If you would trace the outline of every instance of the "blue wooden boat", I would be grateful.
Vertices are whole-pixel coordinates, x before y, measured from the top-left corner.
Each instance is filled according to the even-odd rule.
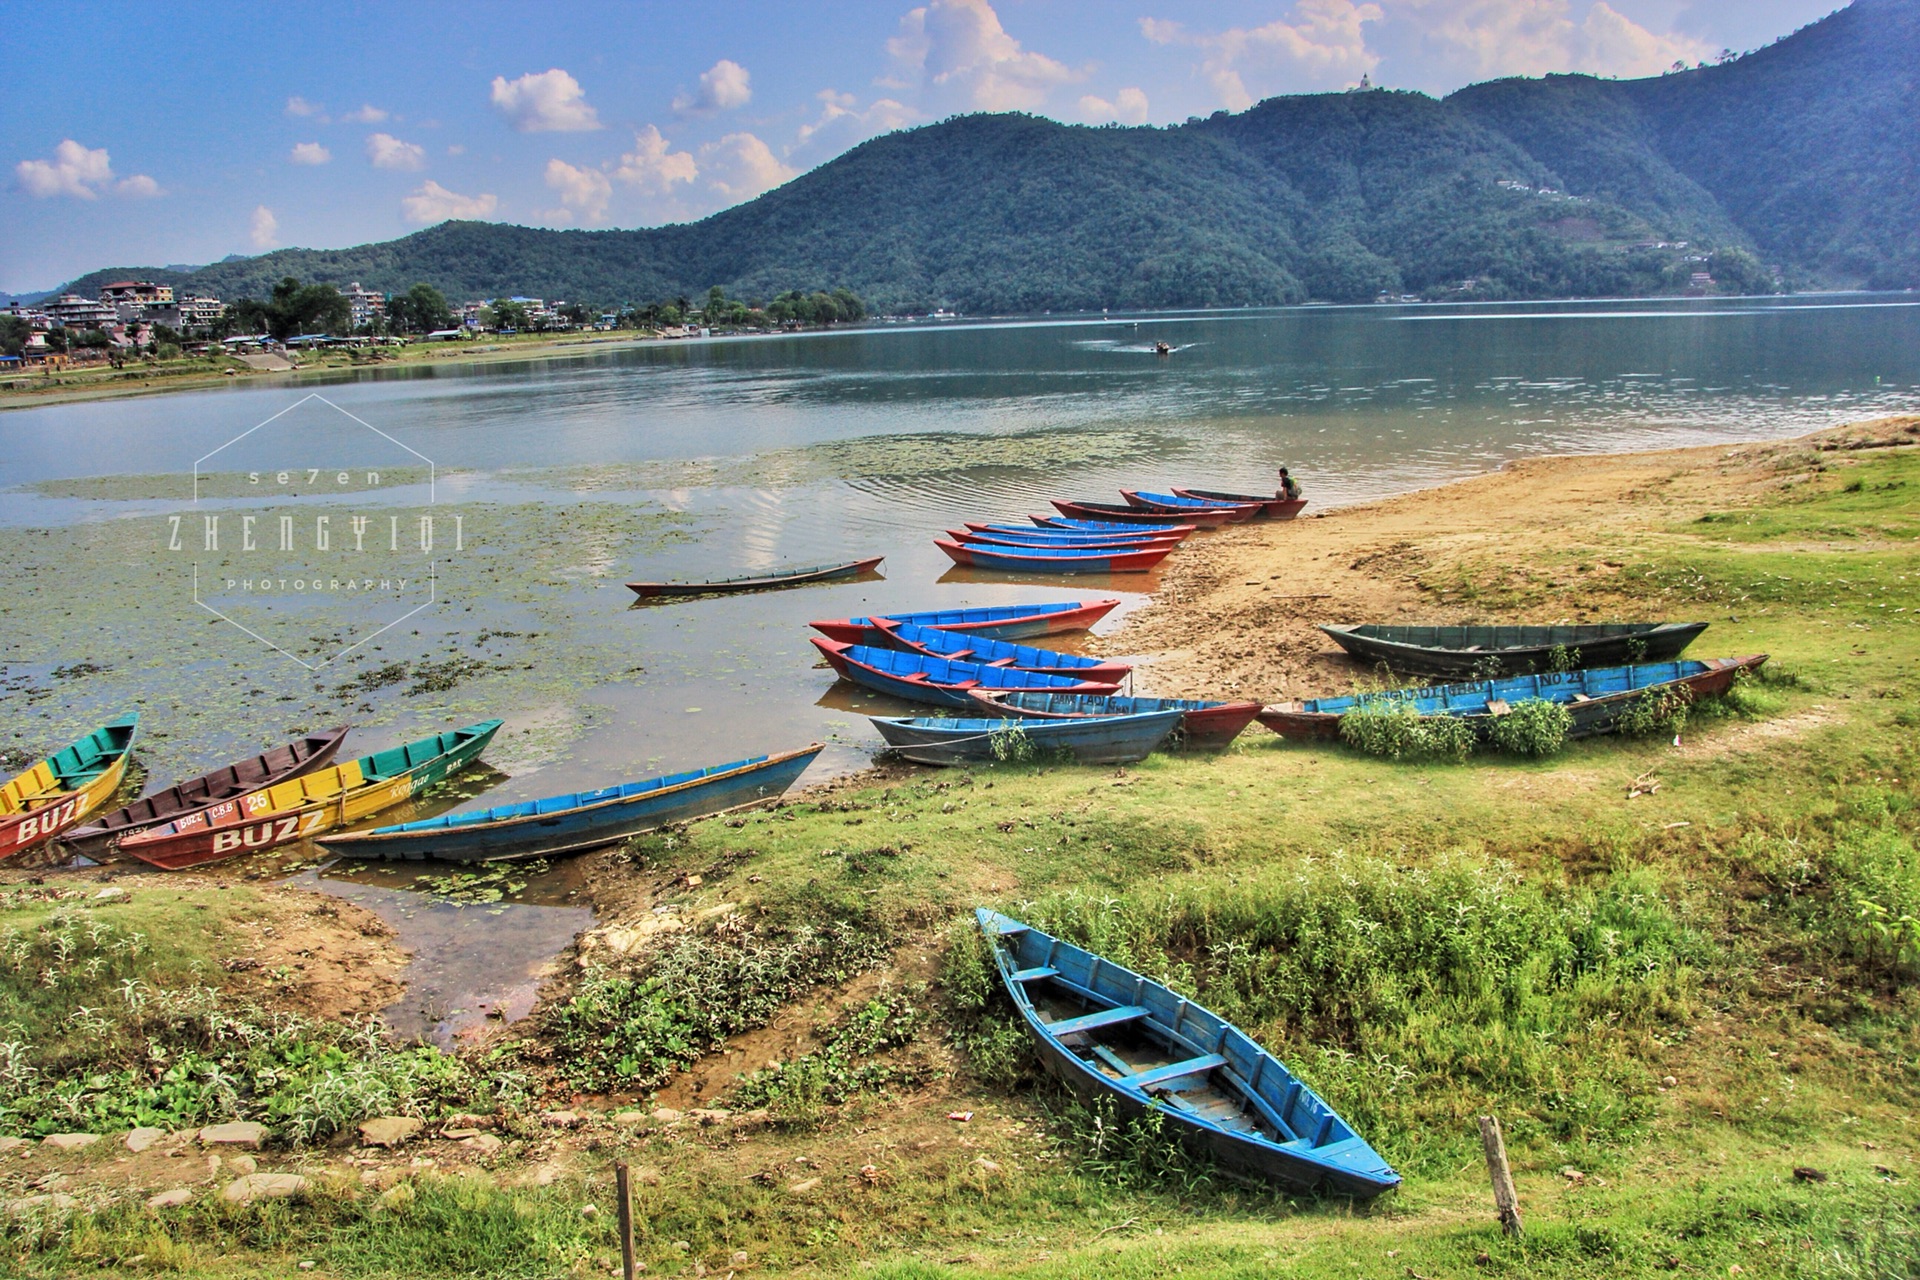
[[[1170,711],[1136,715],[1047,721],[1009,718],[869,717],[891,749],[914,762],[937,765],[1031,759],[1067,754],[1081,764],[1133,763],[1144,758],[1179,726],[1180,712]]]
[[[1107,528],[1070,528],[1041,525],[1022,525],[968,520],[964,525],[968,531],[983,535],[1006,536],[1075,545],[1082,545],[1116,540],[1183,540],[1196,530],[1194,526],[1177,525],[1165,526],[1117,525]]]
[[[1020,533],[986,532],[967,530],[947,530],[947,537],[963,545],[984,544],[995,547],[1008,547],[1045,550],[1055,548],[1068,549],[1135,550],[1177,545],[1180,539],[1150,536],[1100,535],[1078,534],[1060,538]]]
[[[1196,749],[1226,748],[1261,712],[1260,704],[1251,700],[1234,702],[1030,691],[974,690],[971,696],[990,714],[1047,719],[1125,715],[1174,709],[1182,714],[1180,730],[1175,736],[1176,745]]]
[[[1401,1178],[1321,1097],[1242,1031],[1157,982],[984,907],[975,913],[1004,984],[1038,1047],[1043,1064],[1070,1089],[1089,1102],[1110,1101],[1122,1118],[1135,1119],[1155,1111],[1189,1149],[1244,1177],[1277,1184],[1291,1191],[1346,1196],[1366,1201],[1399,1185]]]
[[[979,607],[892,614],[883,616],[814,621],[809,625],[833,639],[852,644],[866,643],[877,621],[890,620],[1007,640],[1086,630],[1121,603],[1117,598],[1100,600]]]
[[[1244,521],[1260,514],[1263,508],[1259,502],[1245,503],[1230,503],[1211,500],[1185,497],[1172,493],[1123,490],[1122,495],[1131,506],[1143,511],[1161,514],[1179,515],[1191,512],[1197,514],[1225,511],[1231,513],[1228,518],[1233,522]]]
[[[1119,522],[1094,519],[1081,519],[1060,515],[1032,515],[1028,518],[1036,528],[1041,530],[1056,529],[1068,532],[1087,532],[1108,533],[1149,529],[1156,534],[1180,533],[1183,538],[1195,532],[1202,526],[1195,524],[1168,523],[1145,525],[1133,521]]]
[[[965,709],[974,707],[967,690],[980,687],[1051,689],[1074,692],[1116,693],[1116,684],[1082,680],[1072,677],[953,661],[910,652],[854,645],[814,638],[812,642],[841,677],[877,691],[911,701]]]
[[[1039,548],[995,548],[979,544],[967,545],[945,539],[935,539],[935,545],[958,565],[969,568],[1062,574],[1145,572],[1169,555],[1175,544],[1151,545],[1137,549]]]
[[[1098,658],[891,621],[882,621],[878,633],[894,646],[925,655],[985,665],[1073,676],[1078,679],[1112,684],[1125,680],[1132,670],[1129,664],[1107,662]]]
[[[1411,706],[1417,715],[1468,718],[1484,733],[1494,718],[1508,714],[1516,702],[1540,700],[1566,705],[1573,719],[1569,739],[1607,733],[1639,697],[1670,692],[1689,699],[1723,694],[1742,671],[1755,670],[1768,659],[1764,654],[1743,657],[1633,665],[1524,676],[1274,704],[1263,709],[1257,719],[1278,734],[1299,739],[1338,738],[1340,717],[1362,705],[1373,707]]]

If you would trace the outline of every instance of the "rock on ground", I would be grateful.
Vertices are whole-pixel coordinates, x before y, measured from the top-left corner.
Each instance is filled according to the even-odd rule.
[[[221,1145],[235,1145],[258,1149],[268,1134],[266,1125],[255,1122],[235,1122],[204,1127],[197,1132],[198,1141],[204,1146]]]
[[[152,1127],[138,1127],[129,1132],[122,1141],[128,1151],[137,1154],[145,1151],[166,1136],[165,1131]]]
[[[148,1209],[155,1210],[179,1207],[191,1202],[195,1193],[189,1188],[176,1188],[160,1192],[148,1198],[145,1203]]]
[[[99,1135],[91,1134],[64,1133],[50,1135],[43,1139],[43,1145],[59,1150],[66,1151],[78,1150],[91,1145],[99,1141]]]
[[[308,1180],[300,1175],[277,1173],[255,1173],[236,1179],[222,1191],[222,1199],[232,1203],[248,1203],[258,1199],[291,1197],[304,1191]]]
[[[403,1144],[413,1138],[423,1128],[424,1122],[416,1117],[384,1116],[364,1121],[357,1127],[363,1141],[369,1145],[389,1148]]]

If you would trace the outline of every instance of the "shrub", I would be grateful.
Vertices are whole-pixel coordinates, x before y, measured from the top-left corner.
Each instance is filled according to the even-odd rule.
[[[1510,754],[1539,758],[1555,755],[1562,750],[1573,723],[1571,711],[1564,705],[1540,699],[1528,699],[1515,704],[1508,714],[1494,719],[1490,731],[1490,738],[1495,747]]]
[[[1340,737],[1365,753],[1393,758],[1465,760],[1475,747],[1475,730],[1470,720],[1446,715],[1421,716],[1412,702],[1393,699],[1371,699],[1360,702],[1339,718]]]
[[[1614,731],[1629,737],[1679,736],[1684,730],[1692,701],[1692,694],[1682,686],[1659,689],[1648,689],[1641,692],[1614,721]]]

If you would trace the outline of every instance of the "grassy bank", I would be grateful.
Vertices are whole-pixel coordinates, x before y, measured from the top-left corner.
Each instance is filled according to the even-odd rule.
[[[1908,1276],[1920,1270],[1911,1119],[1920,1085],[1912,983],[1920,970],[1920,855],[1916,851],[1920,453],[1899,425],[1852,438],[1622,460],[1636,483],[1607,480],[1577,509],[1448,525],[1445,490],[1394,507],[1448,532],[1402,536],[1365,511],[1301,527],[1297,537],[1402,543],[1393,561],[1341,570],[1435,617],[1673,616],[1711,620],[1700,655],[1767,652],[1773,659],[1735,700],[1692,707],[1679,734],[1579,742],[1546,759],[1384,760],[1347,747],[1297,748],[1260,733],[1219,757],[1158,756],[1126,770],[1006,765],[967,771],[901,771],[591,856],[602,922],[536,1013],[478,1056],[440,1066],[446,1087],[343,1101],[326,1127],[292,1122],[329,1046],[333,1071],[393,1083],[438,1057],[301,1031],[235,1088],[228,1110],[275,1126],[261,1164],[309,1178],[295,1199],[228,1205],[203,1157],[21,1147],[0,1156],[6,1197],[73,1196],[15,1209],[0,1242],[19,1274],[253,1275],[312,1260],[319,1275],[604,1276],[614,1259],[608,1165],[622,1157],[639,1169],[640,1249],[652,1275],[855,1270],[883,1276],[1604,1276],[1659,1275]],[[1343,1112],[1407,1176],[1403,1189],[1370,1207],[1299,1201],[1227,1181],[1152,1131],[1118,1129],[1041,1081],[963,917],[982,903],[1034,920],[1189,992],[1260,1038]],[[184,924],[227,889],[85,907],[21,898],[7,917],[31,962],[5,973],[20,1066],[84,1080],[113,1070],[151,1077],[153,1049],[185,1053],[205,1024],[155,1026],[113,1006],[116,983],[185,987],[225,950]],[[1219,540],[1181,608],[1224,619],[1279,530]],[[1528,1232],[1502,1239],[1490,1211],[1473,1117],[1500,1114],[1512,1145]],[[86,971],[85,929],[48,923],[61,906],[93,917],[144,909],[154,949]],[[417,1144],[389,1154],[325,1143],[371,1108],[433,1120]],[[38,987],[63,927],[81,964]],[[1591,462],[1528,464],[1522,480],[1551,487]],[[143,1195],[181,1184],[197,1192],[185,1208],[147,1211]],[[1222,667],[1244,659],[1224,621],[1211,654]],[[82,1037],[65,1023],[77,1001],[108,1027]],[[45,1131],[6,1087],[11,1131]],[[464,1135],[467,1109],[486,1113],[491,1147]]]

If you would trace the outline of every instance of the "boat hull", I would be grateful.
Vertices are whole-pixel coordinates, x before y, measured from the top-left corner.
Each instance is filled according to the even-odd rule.
[[[589,798],[602,793],[583,793],[589,802],[559,809],[542,809],[543,801],[454,815],[387,828],[328,836],[317,841],[325,851],[354,858],[475,862],[511,861],[568,854],[602,847],[676,823],[756,805],[778,798],[795,782],[824,747],[817,742],[804,749],[656,780],[666,785],[622,796],[620,787],[606,789],[617,794],[596,802]]]
[[[1128,551],[1177,546],[1180,539],[1159,537],[1146,534],[1135,536],[1084,537],[1053,539],[1037,533],[1031,536],[1018,534],[949,530],[947,535],[952,541],[965,545],[977,545],[1033,551],[1046,551],[1050,549],[1077,550],[1083,549]]]
[[[926,656],[1032,672],[1069,676],[1082,680],[1117,684],[1129,678],[1133,667],[1122,663],[1110,663],[1077,655],[978,636],[963,635],[907,624],[886,622],[877,631],[887,645]]]
[[[1199,499],[1181,499],[1175,494],[1161,494],[1122,490],[1122,496],[1129,505],[1141,510],[1177,516],[1190,512],[1228,511],[1228,523],[1241,523],[1261,514],[1262,506],[1261,502],[1225,503]]]
[[[1372,666],[1381,664],[1398,673],[1463,680],[1549,671],[1558,657],[1577,667],[1604,667],[1675,660],[1707,627],[1708,623],[1669,623],[1665,624],[1604,624],[1553,626],[1441,626],[1431,627],[1322,625],[1320,629],[1356,660]]]
[[[1113,716],[1157,710],[1180,710],[1181,726],[1169,744],[1196,750],[1216,750],[1225,748],[1252,723],[1262,706],[1254,701],[1219,702],[1141,697],[1020,693],[1016,691],[977,690],[971,695],[987,714],[1040,719],[1064,719]]]
[[[932,658],[923,655],[847,644],[817,638],[812,641],[840,678],[904,700],[937,706],[970,709],[974,706],[967,691],[983,687],[1050,689],[1067,692],[1116,693],[1116,684]]]
[[[1195,531],[1196,525],[1117,525],[1107,528],[1079,528],[1067,523],[1051,523],[1065,518],[1034,516],[1032,524],[1024,525],[978,521],[965,521],[965,528],[972,533],[1002,537],[1008,536],[1037,539],[1067,544],[1142,539],[1170,539],[1183,540]]]
[[[1009,750],[1017,732],[1021,748],[1037,757],[1065,753],[1081,764],[1130,764],[1145,758],[1178,727],[1180,716],[1177,710],[1128,716],[1050,720],[992,719],[931,720],[884,717],[869,717],[891,749],[917,763],[946,766],[1020,758]]]
[[[1094,1105],[1110,1104],[1121,1118],[1133,1121],[1152,1113],[1191,1151],[1242,1177],[1307,1194],[1335,1194],[1367,1201],[1399,1185],[1399,1175],[1314,1091],[1237,1027],[1145,976],[987,909],[975,912],[1003,985],[1012,998],[1047,1070],[1078,1096]]]
[[[954,610],[925,611],[886,616],[886,620],[909,622],[953,632],[1009,640],[1085,631],[1121,603],[1117,598],[1087,602],[1073,602],[1066,608],[1037,610],[1030,606],[1002,606]],[[809,625],[831,639],[850,644],[868,644],[877,630],[871,618],[854,618],[816,621]]]
[[[1109,523],[1156,525],[1187,524],[1202,528],[1215,528],[1231,522],[1236,514],[1234,509],[1189,508],[1175,514],[1150,511],[1128,505],[1061,500],[1049,501],[1063,517]]]
[[[1305,498],[1289,499],[1278,496],[1267,497],[1175,487],[1171,491],[1177,496],[1191,498],[1198,500],[1239,503],[1254,503],[1260,506],[1259,518],[1282,519],[1294,519],[1308,502]]]
[[[1099,574],[1147,572],[1172,552],[1173,543],[1142,550],[1115,550],[1109,553],[1050,552],[1045,549],[996,548],[980,545],[965,545],[945,539],[935,539],[935,545],[958,565],[969,568],[1057,574]]]
[[[885,557],[871,557],[827,566],[817,566],[764,576],[694,582],[632,582],[625,584],[642,599],[765,591],[853,577],[874,570]]]
[[[1533,698],[1565,704],[1574,720],[1567,734],[1569,739],[1607,734],[1642,695],[1672,690],[1693,699],[1718,695],[1730,688],[1741,672],[1755,670],[1767,660],[1767,654],[1744,657],[1597,669],[1439,686],[1370,696],[1370,701],[1412,695],[1449,705],[1454,709],[1421,714],[1444,714],[1468,720],[1483,738],[1489,732],[1496,713],[1487,709],[1490,698],[1509,704]],[[1312,702],[1290,702],[1265,707],[1257,717],[1263,725],[1282,736],[1302,740],[1330,740],[1339,738],[1341,717],[1351,708],[1352,699],[1323,699]],[[1612,689],[1605,685],[1618,673],[1648,673],[1673,668],[1673,677]]]
[[[0,814],[0,861],[45,844],[77,825],[113,799],[123,783],[138,724],[137,713],[110,722],[8,782],[0,796],[6,811]]]

